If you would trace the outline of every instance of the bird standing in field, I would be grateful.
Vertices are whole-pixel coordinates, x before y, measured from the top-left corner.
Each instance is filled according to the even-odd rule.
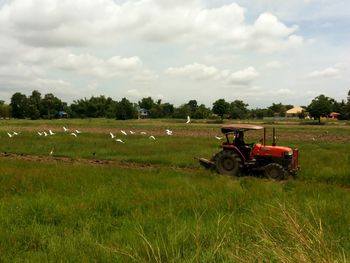
[[[130,130],[130,132],[129,130],[130,134],[132,134],[133,136],[134,132]]]
[[[121,133],[125,135],[127,135],[127,133],[125,131],[121,130],[120,131]]]
[[[115,139],[116,142],[123,143],[124,145],[125,142],[123,140],[119,139]]]
[[[50,128],[49,133],[51,136],[56,134],[53,132],[52,131]]]
[[[14,136],[8,132],[7,131],[7,136],[8,134],[9,138],[12,138]]]
[[[186,122],[187,124],[191,122],[190,116],[187,116],[187,121]]]
[[[82,131],[76,130],[74,131],[78,134],[82,133],[80,132]]]
[[[45,137],[49,135],[44,131],[43,133]]]
[[[68,129],[67,128],[63,126],[62,129],[63,127],[64,132],[66,132],[70,130]]]
[[[172,131],[168,129],[166,129],[167,136],[168,135],[173,135],[173,131]]]
[[[111,132],[110,131],[110,135],[113,140],[115,137],[115,135]]]
[[[218,140],[221,140],[222,138],[223,137],[216,136],[214,137]]]
[[[150,137],[149,135],[149,139],[157,140],[156,139],[155,137],[151,135]]]
[[[37,132],[39,136],[42,136],[43,134],[41,132]]]
[[[69,135],[71,135],[75,137],[77,137],[77,134],[73,132]]]
[[[53,147],[49,154],[51,157],[53,155],[54,149]]]

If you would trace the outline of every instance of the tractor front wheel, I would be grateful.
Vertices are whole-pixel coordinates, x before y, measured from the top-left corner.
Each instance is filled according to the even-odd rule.
[[[218,173],[223,174],[234,176],[238,176],[240,172],[241,168],[241,164],[242,162],[240,158],[232,151],[229,151],[225,150],[220,152],[214,156],[213,160],[215,164],[216,170]]]
[[[270,179],[277,180],[282,180],[286,178],[287,177],[287,173],[286,171],[280,164],[276,163],[270,163],[264,167],[264,173],[265,177]]]

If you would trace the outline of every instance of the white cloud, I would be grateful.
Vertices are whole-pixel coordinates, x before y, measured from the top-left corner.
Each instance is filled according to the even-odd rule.
[[[219,70],[217,68],[197,63],[192,63],[194,64],[189,64],[182,67],[172,67],[168,68],[165,72],[168,74],[187,77],[194,80],[206,80],[215,78],[219,74]]]
[[[196,63],[192,63],[194,64],[189,64],[182,67],[173,67],[166,69],[165,73],[173,75],[186,77],[195,80],[218,80],[227,83],[231,85],[248,85],[260,75],[254,67],[249,67],[245,69],[233,72],[228,70],[220,70],[215,67],[209,66],[202,64]]]
[[[144,68],[143,64],[140,58],[135,56],[131,57],[125,57],[115,56],[107,59],[103,59],[93,56],[89,54],[84,54],[78,55],[70,53],[65,55],[58,58],[54,62],[54,66],[68,72],[75,72],[86,76],[98,78],[102,79],[117,78],[125,77],[136,81],[143,82],[147,82],[154,81],[158,79],[158,75],[154,73],[149,70]]]
[[[339,78],[341,77],[340,70],[336,68],[330,67],[327,68],[322,70],[316,70],[312,72],[307,75],[308,78]]]
[[[199,1],[179,2],[172,0],[163,1],[157,0],[146,0],[128,1],[119,4],[111,0],[96,0],[92,1],[80,0],[71,1],[67,0],[58,1],[54,0],[14,0],[1,8],[0,13],[1,32],[31,46],[42,47],[86,46],[94,44],[101,44],[114,45],[122,41],[128,41],[134,39],[161,42],[169,42],[182,43],[189,46],[194,44],[199,45],[223,45],[238,48],[251,48],[272,51],[291,47],[303,43],[303,37],[292,35],[298,30],[296,26],[288,27],[270,13],[261,14],[252,25],[246,21],[244,8],[235,3],[229,4],[214,8],[209,8]]]
[[[164,99],[164,96],[161,94],[157,93],[153,93],[148,91],[136,89],[129,89],[131,90],[127,90],[126,95],[130,96],[134,98],[138,99],[146,97],[151,97],[155,99]]]
[[[249,85],[247,84],[249,84],[254,80],[260,75],[259,72],[256,71],[254,67],[248,67],[248,68],[235,72],[231,73],[228,78],[228,82],[231,84]]]
[[[283,67],[283,64],[279,61],[273,60],[275,61],[271,61],[265,64],[267,65],[264,65],[268,68],[274,69],[278,69]]]

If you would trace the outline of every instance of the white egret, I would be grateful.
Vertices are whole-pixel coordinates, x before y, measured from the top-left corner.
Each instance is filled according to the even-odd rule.
[[[69,135],[71,135],[75,137],[77,137],[77,134],[73,132]]]
[[[42,133],[41,132],[37,132],[39,136],[42,136]]]
[[[130,132],[129,130],[130,134],[134,134],[134,132],[130,130]]]
[[[145,132],[140,132],[140,134],[144,135],[148,134]]]
[[[115,135],[111,132],[110,131],[110,135],[113,140],[115,137]]]
[[[64,132],[66,132],[70,130],[68,129],[67,128],[63,126],[63,128]]]
[[[116,142],[123,143],[124,145],[125,142],[123,140],[119,139],[115,139]]]
[[[53,132],[52,131],[50,128],[49,133],[51,136],[56,134]]]
[[[157,140],[156,139],[155,137],[151,135],[150,137],[149,135],[149,139]]]
[[[53,147],[49,154],[51,157],[53,155],[54,149]]]
[[[216,136],[214,137],[218,140],[222,140],[222,137]]]
[[[173,135],[173,132],[171,130],[167,129],[166,130],[167,135]]]
[[[13,132],[13,136],[16,135],[18,135],[18,133],[14,131]]]
[[[8,132],[7,133],[10,138],[12,138],[14,136]]]
[[[190,116],[187,116],[187,121],[186,122],[187,124],[190,123],[191,119],[190,120]]]
[[[125,131],[121,130],[120,131],[121,133],[125,135],[127,135],[127,133]]]
[[[43,133],[45,137],[49,135],[44,131]]]
[[[80,132],[82,131],[76,130],[74,131],[78,134],[82,133]]]

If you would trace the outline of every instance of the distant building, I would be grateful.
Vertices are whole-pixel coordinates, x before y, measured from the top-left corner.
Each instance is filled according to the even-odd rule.
[[[338,120],[341,114],[336,112],[331,112],[329,115],[329,119],[334,119]]]
[[[298,114],[303,113],[301,112],[305,111],[305,109],[299,106],[294,106],[294,107],[286,111],[286,117],[298,117]]]
[[[68,113],[64,111],[60,111],[57,113],[57,117],[60,118],[68,118]]]
[[[142,108],[141,107],[138,111],[138,118],[141,119],[148,118],[149,114],[149,110]]]

